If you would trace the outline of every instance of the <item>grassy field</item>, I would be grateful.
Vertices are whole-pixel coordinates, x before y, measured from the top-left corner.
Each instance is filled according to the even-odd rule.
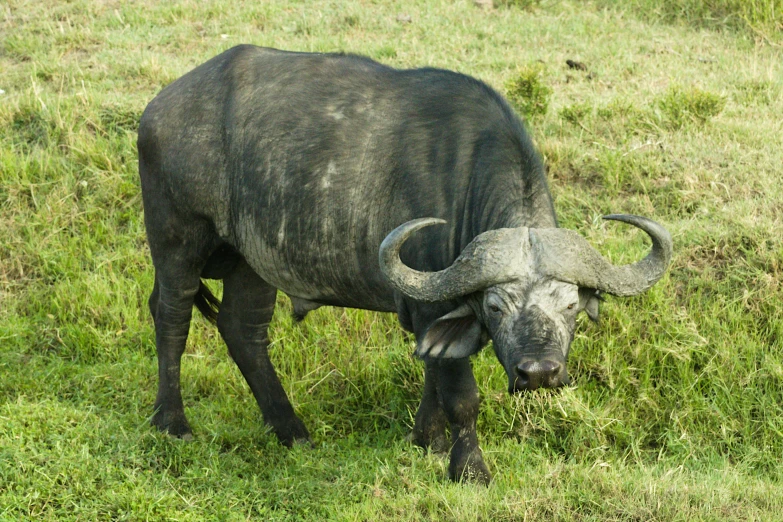
[[[273,2],[171,1],[6,0],[0,7],[0,348],[0,520],[781,520],[783,505],[783,63],[780,3],[714,1],[711,5],[762,6],[716,22],[715,12],[642,9],[644,2],[502,2],[487,11],[466,0]],[[194,319],[183,365],[183,396],[195,437],[190,443],[161,435],[149,426],[157,380],[153,327],[145,304],[154,278],[145,239],[135,149],[135,128],[145,105],[164,86],[211,56],[240,42],[295,50],[356,52],[397,67],[436,66],[471,74],[510,94],[521,109],[532,107],[529,127],[546,161],[561,225],[579,231],[614,262],[631,262],[647,251],[644,234],[599,219],[612,211],[647,215],[665,224],[676,240],[672,269],[649,293],[630,299],[608,298],[599,326],[580,319],[568,366],[576,384],[560,393],[538,392],[519,399],[505,394],[505,375],[489,349],[476,357],[474,366],[482,397],[478,435],[495,479],[488,488],[448,483],[446,456],[426,453],[406,442],[421,391],[423,371],[394,316],[352,310],[319,309],[298,326],[290,318],[290,303],[282,296],[272,327],[272,355],[293,404],[313,435],[315,448],[284,449],[264,427],[256,403],[213,326]],[[568,59],[584,63],[586,70],[568,69]]]

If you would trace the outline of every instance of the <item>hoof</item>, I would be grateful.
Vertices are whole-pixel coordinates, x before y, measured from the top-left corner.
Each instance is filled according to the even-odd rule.
[[[315,448],[315,443],[311,439],[307,438],[297,438],[293,442],[289,447],[293,448],[296,447],[303,447],[309,449]]]
[[[491,474],[483,460],[480,450],[477,449],[470,453],[468,457],[463,459],[455,459],[453,454],[449,467],[449,479],[456,482],[468,482],[488,486],[491,480]]]
[[[290,448],[296,445],[313,445],[308,431],[302,422],[298,417],[292,417],[294,418],[283,424],[272,425],[272,429],[278,438],[281,444]]]
[[[444,432],[436,434],[426,434],[413,430],[406,438],[407,441],[426,450],[436,453],[444,453],[448,452],[449,448],[448,440]]]
[[[192,440],[193,436],[192,431],[183,413],[165,413],[158,411],[152,418],[150,423],[159,430],[170,435],[183,440]]]

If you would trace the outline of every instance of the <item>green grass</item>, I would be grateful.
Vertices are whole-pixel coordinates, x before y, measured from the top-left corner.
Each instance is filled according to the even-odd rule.
[[[654,21],[683,23],[691,26],[715,29],[726,29],[744,33],[756,39],[778,45],[783,42],[783,3],[775,0],[666,0],[662,1],[648,0],[596,0],[596,4],[623,10],[647,20]]]
[[[0,520],[249,520],[778,520],[783,509],[783,203],[783,55],[766,23],[780,24],[779,2],[766,22],[743,13],[754,28],[711,32],[709,18],[651,17],[640,2],[604,9],[609,2],[508,2],[486,11],[469,1],[389,2],[257,2],[244,5],[215,1],[107,3],[10,0],[0,12],[0,198]],[[540,392],[521,398],[506,395],[504,373],[489,349],[476,357],[474,366],[482,397],[478,436],[495,479],[488,489],[446,482],[446,458],[423,452],[406,442],[422,387],[422,366],[410,356],[414,344],[391,316],[352,310],[320,309],[295,326],[283,297],[273,323],[273,358],[292,401],[313,435],[316,448],[283,449],[263,426],[257,405],[214,328],[195,319],[183,364],[183,395],[195,437],[190,443],[172,439],[149,428],[157,378],[152,324],[145,306],[153,275],[145,240],[135,152],[135,127],[143,108],[163,86],[210,57],[240,41],[302,51],[358,52],[398,67],[432,65],[461,71],[482,79],[502,91],[526,67],[537,64],[550,109],[530,122],[531,132],[546,160],[561,225],[579,231],[615,263],[637,260],[647,249],[643,234],[599,218],[614,211],[647,215],[667,225],[676,242],[672,269],[650,292],[632,299],[607,299],[599,326],[580,320],[569,363],[576,384],[560,393]],[[567,58],[585,63],[588,71],[568,70]],[[686,2],[661,3],[660,11]]]

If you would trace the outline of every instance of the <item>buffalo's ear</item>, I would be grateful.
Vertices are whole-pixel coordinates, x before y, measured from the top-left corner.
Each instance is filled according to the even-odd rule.
[[[421,358],[464,358],[476,353],[482,348],[482,328],[475,316],[472,309],[467,305],[463,305],[433,322],[424,336],[418,342],[415,355]]]
[[[603,299],[601,296],[599,291],[587,288],[579,288],[579,298],[580,302],[579,305],[587,314],[590,320],[597,323],[599,320],[599,304]]]

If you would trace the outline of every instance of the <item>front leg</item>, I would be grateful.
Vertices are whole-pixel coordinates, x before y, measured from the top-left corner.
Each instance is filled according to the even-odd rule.
[[[426,359],[424,391],[422,401],[417,413],[411,440],[418,445],[436,450],[446,447],[445,423],[450,423],[452,438],[449,472],[449,478],[456,481],[469,480],[486,484],[491,478],[478,445],[476,426],[479,404],[478,390],[468,357]],[[468,322],[459,320],[467,316],[467,310],[452,303],[426,304],[398,298],[398,314],[401,324],[406,330],[414,332],[419,346],[429,342],[427,338],[435,326],[434,338],[443,339],[442,326],[460,341],[451,344],[458,347],[471,346],[465,353],[475,353],[483,345]],[[454,328],[447,322],[455,319],[460,327]]]
[[[425,376],[423,393],[421,402],[416,414],[413,430],[408,439],[420,447],[438,452],[448,452],[448,444],[446,436],[447,419],[443,410],[443,405],[438,394],[438,379],[439,369],[437,360],[430,360],[425,363]],[[397,294],[395,298],[397,305],[398,318],[402,327],[416,336],[417,342],[424,338],[430,325],[439,317],[450,312],[454,307],[448,303],[434,304],[426,304],[410,301]]]
[[[410,439],[413,443],[423,448],[438,452],[448,452],[448,443],[446,437],[446,424],[447,420],[438,396],[437,386],[438,378],[438,361],[427,361],[425,368],[425,378],[423,396],[415,418],[415,422]]]
[[[438,361],[438,393],[451,428],[452,440],[449,469],[449,479],[456,481],[466,480],[488,485],[491,475],[484,461],[477,439],[476,424],[479,407],[479,397],[478,390],[469,359],[442,359]]]

